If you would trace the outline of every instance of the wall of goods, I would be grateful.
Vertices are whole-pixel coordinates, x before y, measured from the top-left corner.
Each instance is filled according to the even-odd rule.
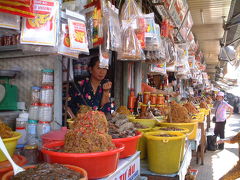
[[[56,0],[8,0],[0,2],[0,69],[10,69],[15,66],[22,68],[22,74],[13,81],[20,90],[20,101],[26,101],[29,110],[27,115],[23,113],[19,115],[16,130],[24,135],[19,143],[24,146],[29,144],[31,149],[24,149],[37,151],[36,144],[41,145],[41,135],[47,135],[51,130],[50,122],[53,122],[54,106],[55,98],[54,94],[58,89],[54,87],[56,80],[53,69],[58,57],[64,56],[62,63],[65,69],[68,65],[68,59],[73,59],[71,73],[77,77],[87,75],[87,64],[84,58],[88,59],[83,55],[93,55],[89,53],[94,49],[99,55],[100,67],[110,69],[113,57],[116,57],[116,61],[122,63],[122,72],[129,75],[129,79],[124,75],[123,80],[126,84],[127,91],[119,90],[127,95],[132,103],[130,110],[123,106],[118,107],[116,114],[105,117],[103,113],[83,108],[77,115],[75,121],[68,120],[69,131],[65,129],[49,135],[47,140],[56,138],[59,133],[64,133],[58,138],[65,138],[65,145],[61,144],[45,148],[42,152],[48,157],[61,155],[62,151],[70,153],[60,160],[56,157],[55,162],[65,164],[70,163],[69,159],[76,158],[75,164],[86,169],[90,178],[102,178],[116,171],[117,161],[106,161],[106,166],[112,165],[108,172],[102,162],[95,163],[95,159],[86,159],[90,162],[80,161],[82,154],[78,157],[71,157],[72,153],[86,153],[109,151],[117,156],[124,148],[118,143],[121,138],[133,138],[135,143],[130,150],[126,148],[120,155],[120,158],[133,157],[134,153],[137,158],[131,160],[130,176],[138,176],[140,170],[139,154],[135,154],[137,142],[141,135],[151,129],[162,120],[166,120],[167,114],[171,113],[172,117],[167,120],[171,123],[161,124],[164,126],[174,122],[191,124],[192,141],[196,138],[197,124],[196,120],[203,121],[205,115],[209,112],[208,107],[196,107],[191,103],[184,106],[189,107],[189,113],[182,104],[173,103],[169,106],[165,105],[166,100],[162,94],[152,94],[148,92],[135,97],[136,92],[129,88],[136,88],[133,84],[140,86],[141,82],[130,78],[143,79],[136,72],[136,68],[142,68],[142,63],[151,75],[165,75],[169,72],[174,72],[179,84],[182,84],[181,90],[185,90],[189,81],[195,86],[201,85],[202,89],[211,90],[211,85],[205,72],[204,57],[192,32],[193,21],[186,0],[172,0],[154,1],[142,0],[141,4],[135,0],[119,1],[90,0],[86,1],[64,1],[60,3]],[[145,137],[153,144],[149,150],[149,170],[159,174],[170,174],[178,172],[188,148],[184,140],[186,136],[172,133],[170,137],[180,136],[177,145],[176,157],[174,162],[169,163],[170,168],[174,163],[174,169],[163,170],[162,166],[169,160],[158,161],[158,167],[154,166],[156,162],[154,154],[156,153],[154,139],[164,137],[164,135],[152,133]],[[146,144],[142,137],[138,150],[142,151],[141,155],[142,159],[146,157]],[[150,105],[152,112],[147,112],[136,117],[132,115],[133,110],[137,113],[145,111]],[[200,105],[201,98],[192,100]],[[53,148],[63,148],[58,151],[50,152]],[[137,133],[135,129],[148,129]],[[36,163],[37,159],[33,159],[32,164]],[[66,72],[64,72],[64,82],[66,79]],[[180,127],[171,127],[170,130],[175,129]],[[74,143],[74,142],[90,142],[86,143]],[[138,104],[144,104],[141,108]],[[194,123],[192,117],[196,118]],[[98,169],[93,170],[92,166]]]

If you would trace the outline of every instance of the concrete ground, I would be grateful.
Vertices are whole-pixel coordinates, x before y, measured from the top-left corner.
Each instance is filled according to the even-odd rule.
[[[214,151],[207,151],[205,154],[204,161],[204,165],[196,164],[196,158],[194,157],[192,158],[191,167],[198,170],[197,180],[217,180],[229,171],[235,164],[238,160],[238,144],[229,144],[225,143],[225,149],[221,151],[220,150]],[[234,114],[227,122],[225,130],[225,137],[228,137],[236,135],[240,130],[240,115],[238,114]],[[209,131],[210,134],[213,133],[214,126],[213,122]]]

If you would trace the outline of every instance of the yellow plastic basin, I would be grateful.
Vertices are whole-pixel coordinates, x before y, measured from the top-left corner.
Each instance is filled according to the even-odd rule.
[[[163,123],[159,123],[160,126],[164,127],[168,126],[166,127],[174,127],[183,128],[187,128],[189,131],[188,139],[192,140],[196,139],[198,126],[198,122],[197,121],[193,121],[190,123],[169,123],[165,122]]]
[[[136,122],[145,126],[149,128],[151,128],[155,126],[157,122],[157,120],[153,119],[129,119],[129,121],[134,122]]]
[[[182,133],[176,132],[157,131],[153,132],[149,132],[144,135],[147,139],[147,149],[148,159],[149,169],[154,172],[161,174],[171,174],[175,173],[179,171],[181,158],[183,152],[183,147],[185,144],[185,140],[186,136]],[[159,134],[163,134],[178,135],[175,137],[164,137],[154,136],[157,135],[161,135]]]
[[[3,141],[11,157],[13,156],[15,151],[18,140],[19,139],[20,139],[22,135],[20,135],[22,134],[18,132],[14,132],[14,137],[10,138],[4,138]],[[2,152],[1,150],[0,152],[0,162],[4,161],[8,160],[7,159],[3,153]]]
[[[139,140],[138,143],[137,150],[141,152],[140,155],[140,159],[142,159],[146,158],[147,153],[146,142],[146,137],[144,135],[146,132],[150,132],[151,130],[151,128],[148,128],[144,129],[139,129],[137,130],[143,133],[143,135]]]

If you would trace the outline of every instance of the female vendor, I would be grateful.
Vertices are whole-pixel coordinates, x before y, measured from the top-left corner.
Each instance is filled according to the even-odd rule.
[[[110,101],[110,90],[112,86],[112,82],[109,81],[105,79],[105,77],[107,73],[107,69],[101,68],[99,66],[100,61],[98,55],[96,58],[96,56],[92,58],[91,59],[88,68],[90,75],[90,77],[88,77],[75,83],[75,85],[70,85],[69,94],[70,98],[68,100],[68,105],[74,114],[75,114],[79,111],[80,105],[86,105],[92,107],[93,110],[99,110],[104,112],[105,113],[110,113],[113,106]]]

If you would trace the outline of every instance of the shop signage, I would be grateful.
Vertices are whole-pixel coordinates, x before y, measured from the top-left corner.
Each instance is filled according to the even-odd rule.
[[[139,157],[137,158],[131,163],[120,171],[119,172],[119,173],[115,175],[115,176],[110,179],[115,180],[133,180],[137,178],[139,175],[140,177],[140,159]]]

